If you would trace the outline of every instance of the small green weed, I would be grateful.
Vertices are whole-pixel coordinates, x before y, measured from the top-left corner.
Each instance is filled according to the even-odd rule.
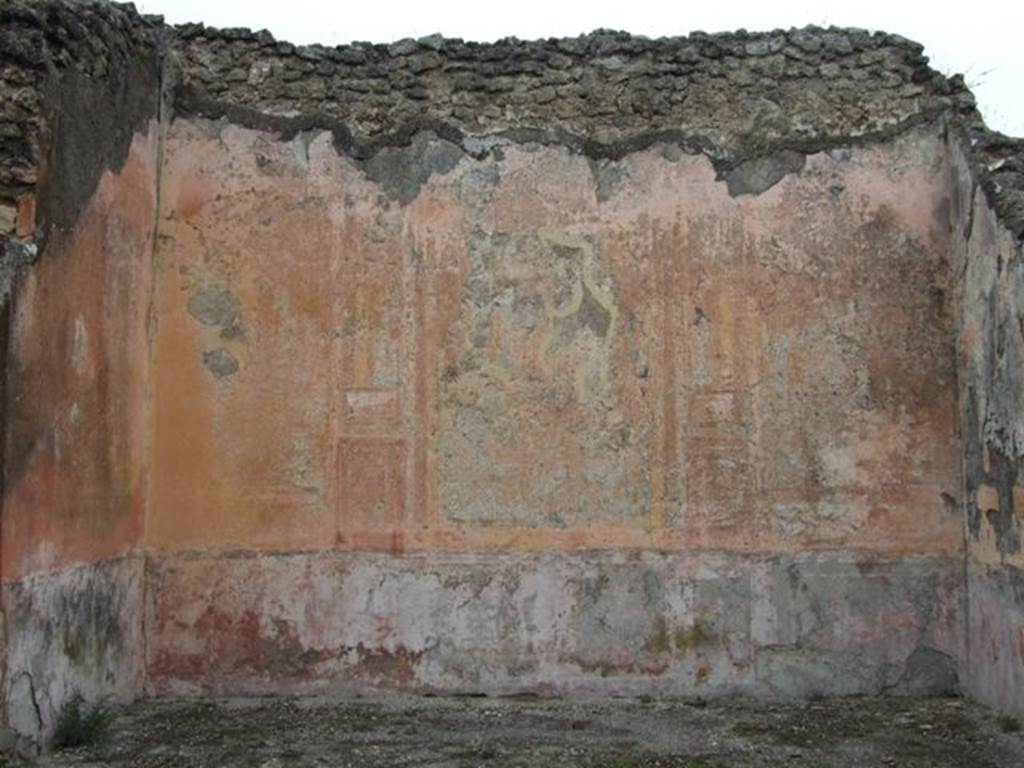
[[[762,726],[754,723],[744,722],[741,721],[736,723],[733,727],[733,732],[739,736],[750,737],[764,735],[766,729]]]
[[[1003,733],[1019,733],[1024,729],[1020,720],[1014,717],[1007,715],[1002,715],[997,717],[997,724]]]
[[[80,697],[76,696],[66,703],[58,719],[52,742],[53,749],[65,749],[102,744],[108,739],[112,715],[107,709],[98,704],[90,707],[86,706]]]

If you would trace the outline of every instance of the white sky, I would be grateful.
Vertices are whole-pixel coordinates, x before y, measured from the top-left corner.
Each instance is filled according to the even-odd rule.
[[[990,126],[1015,136],[1024,136],[1024,3],[1019,0],[980,0],[971,4],[890,0],[820,0],[811,3],[804,0],[716,0],[692,4],[677,0],[506,0],[500,3],[493,0],[386,0],[337,3],[313,0],[135,0],[142,13],[162,14],[170,24],[200,20],[209,26],[267,28],[279,39],[299,44],[319,43],[334,45],[360,40],[384,43],[407,37],[417,38],[437,32],[468,40],[489,41],[510,36],[526,39],[573,36],[599,28],[619,29],[652,37],[683,35],[691,31],[766,30],[811,24],[861,27],[895,32],[924,44],[933,66],[947,74],[964,73]]]

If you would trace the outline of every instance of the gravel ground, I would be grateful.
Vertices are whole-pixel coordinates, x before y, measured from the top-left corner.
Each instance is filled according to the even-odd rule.
[[[42,766],[242,767],[350,766],[354,768],[422,766],[462,768],[492,766],[616,768],[751,768],[755,766],[791,766],[795,768],[916,767],[1021,768],[1024,764],[1024,738],[1016,721],[998,718],[988,709],[956,699],[846,699],[782,705],[732,699],[712,702],[629,699],[512,699],[391,696],[365,699],[269,699],[142,702],[114,714],[103,743],[50,754],[39,761]]]

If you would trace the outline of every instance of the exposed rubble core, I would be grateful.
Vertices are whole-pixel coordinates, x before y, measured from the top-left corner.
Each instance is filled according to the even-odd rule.
[[[846,142],[951,109],[970,110],[974,102],[960,80],[949,81],[928,68],[920,46],[895,36],[852,30],[799,30],[761,35],[708,35],[650,40],[613,32],[599,32],[573,39],[527,42],[512,40],[481,44],[435,38],[384,45],[296,48],[244,30],[215,30],[199,27],[176,28],[172,44],[179,52],[181,107],[197,111],[223,112],[236,121],[260,119],[253,114],[344,122],[338,141],[372,145],[406,138],[418,127],[442,122],[467,133],[513,132],[524,128],[550,140],[572,142],[589,155],[614,155],[650,144],[662,130],[686,138],[716,154],[743,156],[780,142],[813,146],[834,136]]]
[[[848,694],[967,694],[1009,713],[1024,714],[1024,557],[1020,554],[1024,447],[1024,144],[987,130],[962,79],[932,71],[918,44],[881,32],[812,28],[651,40],[603,30],[574,39],[478,44],[436,37],[378,45],[292,47],[263,32],[169,25],[120,4],[13,0],[0,7],[0,284],[2,328],[4,721],[19,752],[39,751],[71,698],[345,692],[399,689],[434,693],[748,695],[777,700]]]
[[[3,128],[0,158],[0,235],[24,238],[33,235],[37,218],[61,229],[72,226],[103,172],[123,164],[134,133],[155,113],[159,90],[158,28],[115,4],[11,2],[0,8],[0,122]],[[61,183],[47,183],[47,178],[61,178]],[[37,201],[37,187],[47,196]]]

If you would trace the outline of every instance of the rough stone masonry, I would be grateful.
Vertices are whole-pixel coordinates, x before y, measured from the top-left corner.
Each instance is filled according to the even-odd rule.
[[[964,693],[1010,713],[1024,713],[1024,555],[1021,551],[1024,439],[1024,143],[987,131],[962,80],[931,71],[919,45],[889,34],[823,28],[650,39],[603,31],[573,39],[479,44],[435,37],[378,45],[292,47],[258,31],[166,25],[123,4],[9,0],[0,5],[0,286],[2,290],[2,685],[6,733],[23,754],[43,747],[70,698],[371,691],[568,694],[749,695],[778,700],[830,694]]]

